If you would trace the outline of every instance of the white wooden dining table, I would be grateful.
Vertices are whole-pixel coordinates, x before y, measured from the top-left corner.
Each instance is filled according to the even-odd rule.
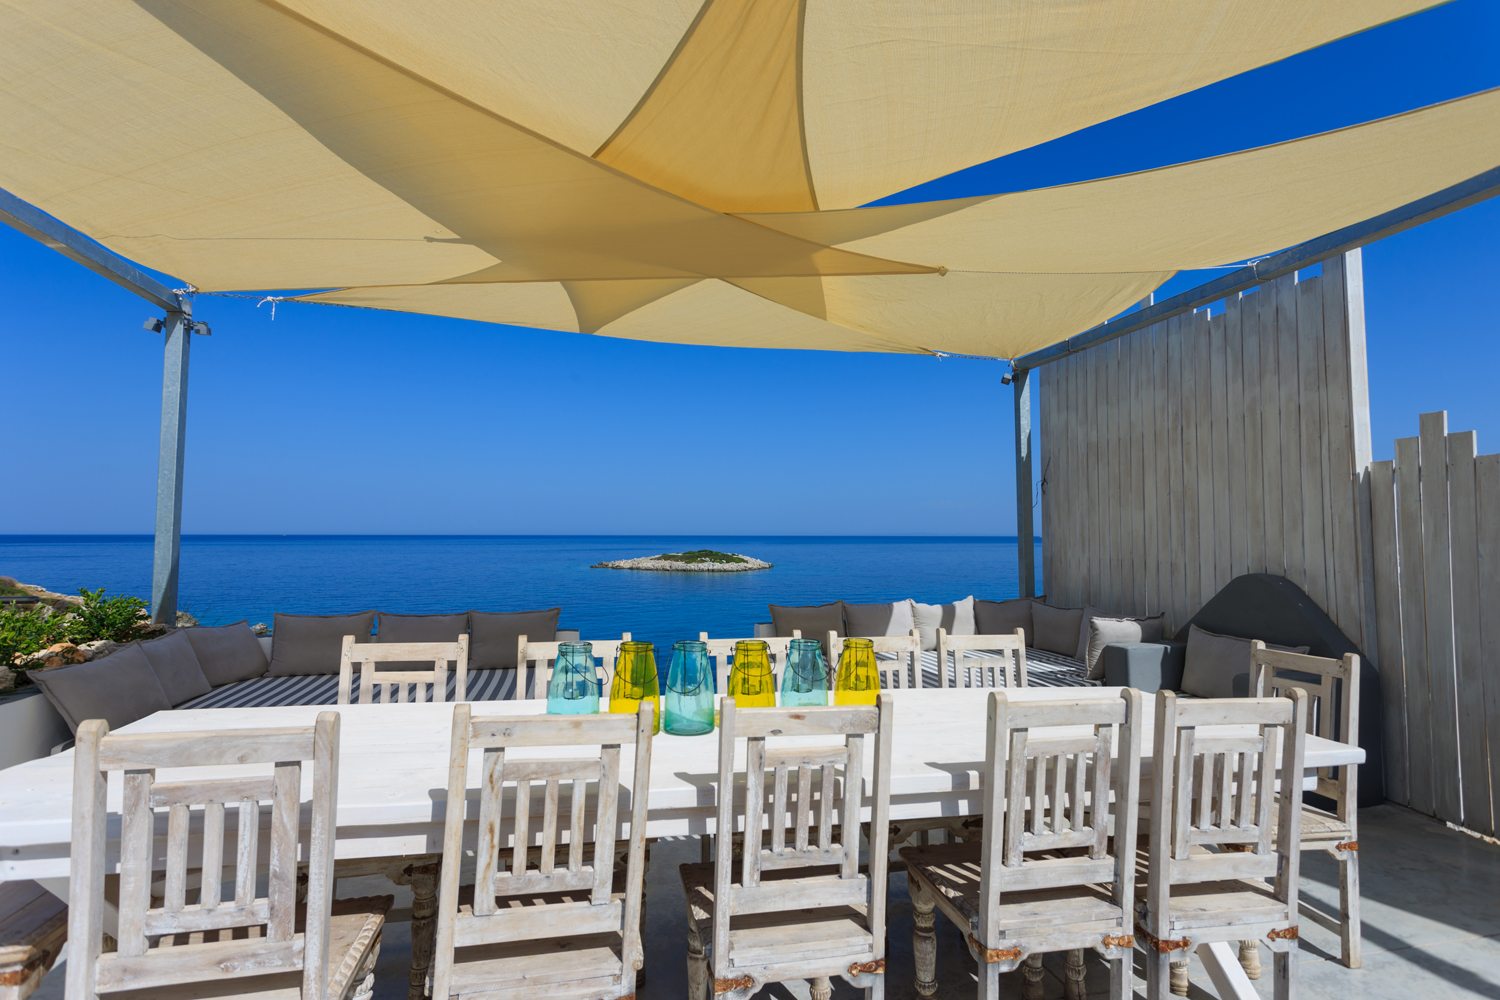
[[[336,858],[343,861],[429,856],[441,851],[452,704],[404,704],[177,710],[158,712],[118,731],[136,733],[198,732],[311,724],[320,711],[337,711],[341,719]],[[987,691],[971,689],[908,689],[889,692],[895,702],[890,817],[894,820],[973,815],[982,812],[980,792],[986,743]],[[34,879],[65,898],[69,871],[71,830],[72,752],[65,752],[0,770],[0,881]],[[713,833],[717,735],[682,737],[659,735],[652,750],[647,837],[652,840]],[[1227,944],[1199,949],[1221,996],[1255,997],[1253,988]],[[1310,736],[1306,744],[1306,769],[1361,763],[1365,756],[1361,748]],[[1119,688],[1022,689],[1007,692],[1015,701],[1119,698]],[[544,715],[544,700],[474,703],[476,715]],[[1143,745],[1149,767],[1154,701],[1146,698]],[[624,761],[620,782],[632,790],[636,778]],[[119,808],[119,788],[110,788],[110,811]]]

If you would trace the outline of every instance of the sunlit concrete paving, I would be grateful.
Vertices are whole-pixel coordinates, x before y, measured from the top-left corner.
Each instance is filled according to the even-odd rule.
[[[1300,996],[1333,1000],[1433,1000],[1450,997],[1500,997],[1500,848],[1401,808],[1388,805],[1360,812],[1364,915],[1364,964],[1352,971],[1337,964],[1338,937],[1306,920],[1302,921]],[[647,979],[639,1000],[686,998],[685,914],[676,866],[699,857],[696,841],[657,843],[648,877]],[[911,910],[904,876],[896,875],[891,884],[887,997],[912,998]],[[939,997],[974,996],[972,963],[960,936],[950,924],[938,920]],[[376,1000],[406,1000],[410,926],[402,922],[387,928],[377,979]],[[1337,901],[1337,868],[1322,855],[1304,858],[1303,895],[1324,908]],[[1045,989],[1048,999],[1063,996],[1062,955],[1048,957]],[[1103,962],[1090,955],[1088,972],[1091,996],[1105,996],[1108,974]],[[36,997],[57,1000],[63,996],[61,966],[50,975]],[[761,996],[807,998],[805,984],[768,987]],[[1212,997],[1207,978],[1195,960],[1191,996]],[[1260,995],[1271,998],[1270,957],[1264,954],[1265,975],[1258,984]],[[1020,997],[1020,973],[1011,974],[1007,994]],[[836,982],[835,997],[855,997],[861,994]],[[1137,968],[1136,993],[1144,996],[1143,968]]]

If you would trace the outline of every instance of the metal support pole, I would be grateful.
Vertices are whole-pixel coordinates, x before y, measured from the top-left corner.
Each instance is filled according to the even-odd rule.
[[[190,340],[193,334],[193,324],[187,312],[168,311],[163,324],[164,357],[152,588],[152,618],[155,623],[175,625],[177,612],[188,378]]]
[[[1035,568],[1035,536],[1033,514],[1033,455],[1030,372],[1026,370],[1019,370],[1013,373],[1013,385],[1015,440],[1016,508],[1018,558],[1018,578],[1020,597],[1036,597]]]

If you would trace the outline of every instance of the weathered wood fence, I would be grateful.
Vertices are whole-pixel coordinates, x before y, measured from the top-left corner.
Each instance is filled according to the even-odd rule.
[[[1060,603],[1134,614],[1166,612],[1169,628],[1176,629],[1232,578],[1255,571],[1287,576],[1308,592],[1356,643],[1362,643],[1368,606],[1361,544],[1363,497],[1370,450],[1360,257],[1357,251],[1324,261],[1320,274],[1288,275],[1225,301],[1221,309],[1182,314],[1045,366],[1040,391],[1045,579],[1049,596]]]
[[[1394,461],[1373,462],[1370,473],[1375,595],[1378,618],[1374,656],[1381,674],[1388,799],[1487,835],[1500,831],[1500,455],[1478,455],[1475,432],[1448,432],[1446,412],[1421,414],[1419,436],[1397,439]]]

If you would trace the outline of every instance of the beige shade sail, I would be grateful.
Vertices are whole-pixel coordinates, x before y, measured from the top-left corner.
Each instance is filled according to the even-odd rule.
[[[1083,5],[1024,0],[916,4],[870,0],[435,0],[113,0],[0,1],[0,185],[134,260],[208,290],[337,288],[305,299],[670,342],[869,351],[950,351],[1010,357],[1071,335],[1126,308],[1179,269],[1212,266],[1267,252],[1386,210],[1500,164],[1493,93],[1322,136],[1131,176],[1009,195],[871,209],[854,207],[936,176],[1037,143],[1432,5],[1408,0],[1320,3],[1286,0],[1123,0]]]

